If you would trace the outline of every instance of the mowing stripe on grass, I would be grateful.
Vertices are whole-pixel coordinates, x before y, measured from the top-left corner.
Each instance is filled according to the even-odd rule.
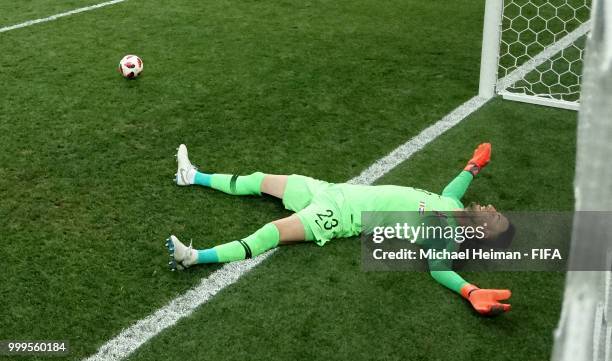
[[[41,18],[27,21],[22,23],[4,27],[0,28],[0,33],[18,29],[41,23],[52,21],[56,20],[60,18],[76,14],[101,8],[107,6],[119,3],[126,1],[127,0],[113,0],[85,7],[79,8],[62,13],[53,15],[45,18]]]
[[[276,252],[275,248],[253,259],[226,264],[206,278],[202,279],[199,285],[171,301],[167,305],[122,331],[115,337],[100,347],[97,353],[83,360],[86,361],[116,361],[124,359],[135,351],[142,345],[165,329],[174,325],[178,320],[191,314],[194,310],[207,302],[220,291],[234,283],[242,276]],[[429,143],[486,104],[489,99],[475,96],[432,125],[428,127],[384,157],[378,160],[356,177],[347,182],[355,184],[371,184],[423,148]],[[546,49],[540,54],[536,55],[537,61],[530,62],[509,74],[504,80],[512,79],[520,72],[528,73],[541,64],[540,59],[555,55]]]

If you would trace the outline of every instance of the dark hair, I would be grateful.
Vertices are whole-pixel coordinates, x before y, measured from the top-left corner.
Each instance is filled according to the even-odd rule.
[[[487,239],[467,238],[460,246],[460,251],[484,248],[507,249],[510,245],[515,235],[516,231],[515,226],[511,223],[509,223],[509,227],[503,232],[494,239]],[[465,264],[466,260],[461,259],[453,261],[453,269],[458,270],[462,268]]]
[[[493,248],[503,249],[507,249],[510,245],[515,235],[516,230],[515,226],[511,223],[509,223],[509,227],[503,232],[494,239],[490,240],[482,241],[477,241],[487,246]]]

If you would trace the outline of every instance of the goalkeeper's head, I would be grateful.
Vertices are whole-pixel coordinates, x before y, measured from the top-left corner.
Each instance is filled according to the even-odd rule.
[[[495,248],[508,248],[515,234],[515,227],[504,215],[496,210],[494,206],[490,205],[484,206],[477,203],[473,203],[465,208],[467,217],[469,223],[476,227],[481,226],[484,234],[484,238],[474,240],[482,245]]]

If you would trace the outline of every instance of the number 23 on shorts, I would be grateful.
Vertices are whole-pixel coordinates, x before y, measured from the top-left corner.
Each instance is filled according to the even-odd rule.
[[[319,227],[324,229],[326,230],[330,230],[337,226],[339,222],[336,218],[333,218],[334,214],[332,210],[331,209],[327,209],[324,213],[316,213],[317,219],[315,222]]]

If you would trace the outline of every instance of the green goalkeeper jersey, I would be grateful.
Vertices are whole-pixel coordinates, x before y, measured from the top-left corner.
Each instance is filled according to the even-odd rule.
[[[440,195],[416,188],[390,185],[376,186],[367,186],[347,184],[337,185],[344,196],[348,210],[355,216],[352,219],[352,228],[355,230],[361,230],[361,212],[368,211],[376,212],[407,211],[411,211],[424,213],[439,212],[446,212],[464,208],[459,198],[446,195]]]
[[[289,175],[283,199],[283,203],[287,209],[295,211],[304,226],[307,240],[312,240],[321,246],[333,238],[355,236],[362,232],[361,213],[369,211],[409,211],[425,213],[439,212],[448,213],[443,222],[454,223],[451,211],[464,208],[460,200],[474,177],[470,172],[463,171],[445,187],[440,195],[414,188],[388,185],[380,186],[370,186],[347,184],[333,184],[298,175]],[[429,262],[432,277],[445,286],[458,293],[467,282],[454,272],[450,270],[452,265]],[[452,250],[458,246],[455,241],[439,239],[428,244],[418,243],[423,247]],[[381,219],[382,224],[389,220]]]
[[[473,178],[471,173],[464,171],[446,186],[440,195],[416,188],[389,185],[373,187],[347,184],[339,185],[340,190],[343,194],[348,210],[356,216],[351,217],[352,229],[355,235],[362,231],[362,227],[360,213],[366,211],[417,211],[424,213],[441,212],[447,215],[438,221],[445,224],[457,225],[451,211],[464,208],[461,200]],[[438,282],[457,293],[468,283],[452,269],[452,263],[444,260],[429,260],[430,275]],[[422,240],[417,240],[421,247],[457,251],[460,245],[452,240],[440,239],[430,239],[423,244]]]
[[[448,212],[464,208],[460,200],[472,179],[471,173],[464,171],[445,187],[441,195],[415,188],[390,185],[372,186],[368,185],[340,184],[332,184],[306,177],[293,175],[289,177],[283,200],[287,209],[296,211],[303,223],[309,227],[313,234],[316,242],[321,245],[336,237],[350,237],[360,234],[362,230],[362,212],[417,212],[421,213]],[[388,221],[381,218],[380,223]]]

